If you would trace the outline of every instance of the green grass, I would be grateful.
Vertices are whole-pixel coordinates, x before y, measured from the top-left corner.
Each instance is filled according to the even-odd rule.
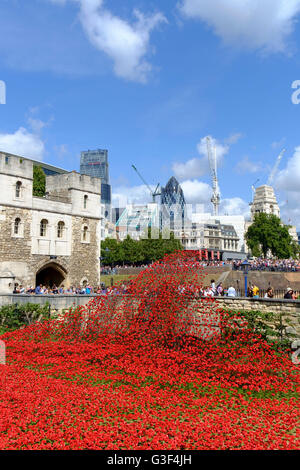
[[[124,281],[129,281],[137,277],[137,275],[101,275],[101,282],[105,283],[106,287],[109,287],[111,284],[111,278],[113,278],[113,283],[116,284],[117,284]]]

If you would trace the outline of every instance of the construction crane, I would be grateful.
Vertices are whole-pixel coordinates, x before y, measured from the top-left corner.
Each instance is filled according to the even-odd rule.
[[[275,176],[277,172],[281,161],[286,151],[285,147],[277,158],[276,162],[272,171],[269,177],[268,182],[267,184],[271,187],[274,181]]]
[[[142,181],[146,186],[149,190],[152,197],[153,204],[154,203],[156,202],[155,199],[157,196],[161,195],[161,192],[158,192],[160,185],[160,183],[158,183],[155,190],[153,192],[152,190],[148,183],[147,183],[137,169],[133,164],[132,167],[134,170],[138,175]]]
[[[252,198],[252,202],[254,201],[254,197],[256,188],[256,184],[260,181],[259,177],[253,184],[251,188],[252,188],[252,194],[253,194]]]
[[[209,164],[211,173],[213,190],[211,201],[213,205],[214,211],[214,216],[218,216],[219,214],[220,198],[220,193],[218,181],[217,170],[217,154],[216,147],[212,148],[212,141],[209,135],[206,139]]]

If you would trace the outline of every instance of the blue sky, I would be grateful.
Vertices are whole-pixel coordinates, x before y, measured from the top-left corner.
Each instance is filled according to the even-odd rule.
[[[211,184],[204,144],[206,135],[211,135],[217,144],[223,213],[246,214],[252,196],[251,185],[259,178],[259,184],[265,184],[278,155],[285,146],[286,152],[274,181],[284,221],[294,223],[300,230],[300,106],[292,103],[292,83],[300,77],[300,0],[171,0],[165,1],[151,0],[0,0],[0,79],[6,83],[6,105],[0,105],[0,150],[35,158],[71,170],[79,170],[79,155],[81,150],[105,148],[109,151],[110,173],[114,196],[127,195],[130,201],[142,202],[148,199],[147,191],[131,168],[134,163],[150,184],[165,183],[174,174],[181,182],[188,202],[203,203],[210,208]]]

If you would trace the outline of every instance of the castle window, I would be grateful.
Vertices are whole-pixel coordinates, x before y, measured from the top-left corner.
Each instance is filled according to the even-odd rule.
[[[84,197],[84,209],[87,209],[88,196],[86,194]]]
[[[14,222],[14,234],[17,235],[20,233],[21,218],[20,220],[20,218],[16,218]]]
[[[62,221],[60,221],[57,226],[57,238],[63,238],[64,233],[65,223]]]
[[[42,219],[44,220],[41,220],[40,225],[40,235],[41,237],[45,237],[47,232],[48,221],[46,219]]]
[[[83,225],[82,230],[81,241],[84,243],[89,243],[90,241],[89,236],[90,238],[89,227],[87,225]]]
[[[21,190],[22,184],[19,180],[16,184],[16,190],[15,192],[16,198],[20,198],[21,196]]]
[[[86,226],[84,226],[83,231],[83,241],[87,241],[88,227]]]
[[[9,158],[6,154],[5,159],[5,164],[8,164],[9,162]]]

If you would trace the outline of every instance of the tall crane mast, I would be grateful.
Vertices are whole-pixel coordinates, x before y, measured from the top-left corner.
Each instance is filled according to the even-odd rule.
[[[212,196],[211,201],[213,205],[214,212],[214,216],[218,216],[219,214],[220,198],[220,193],[218,181],[217,170],[217,160],[216,147],[212,148],[212,141],[210,137],[209,136],[206,138],[207,146],[208,157],[210,169],[212,181],[213,192]]]
[[[277,172],[281,161],[286,151],[285,147],[277,158],[276,162],[272,171],[269,177],[268,182],[267,184],[270,186],[273,184],[275,176]]]
[[[153,203],[157,202],[155,200],[156,196],[162,195],[160,194],[162,193],[158,192],[160,184],[161,183],[158,183],[155,190],[153,192],[152,190],[148,183],[144,180],[143,176],[142,176],[134,165],[131,166],[138,175],[142,181],[146,186],[149,190],[150,194],[151,194]]]

